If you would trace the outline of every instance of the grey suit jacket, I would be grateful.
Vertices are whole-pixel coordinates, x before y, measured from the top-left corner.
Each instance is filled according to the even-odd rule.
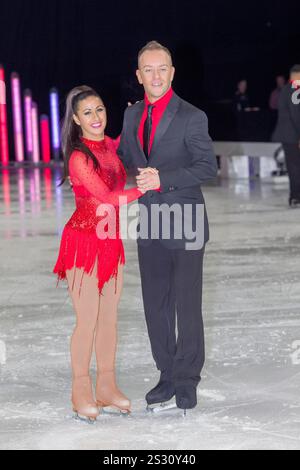
[[[144,100],[126,109],[124,119],[120,145],[117,152],[126,167],[133,169],[138,173],[137,167],[156,167],[159,171],[162,192],[149,191],[138,201],[148,212],[148,216],[140,215],[140,230],[144,224],[148,224],[147,239],[138,238],[138,243],[142,245],[149,245],[152,238],[158,238],[167,248],[186,248],[186,242],[193,240],[190,235],[191,231],[200,230],[203,226],[204,242],[208,241],[209,237],[208,223],[204,200],[200,185],[205,182],[216,177],[217,173],[217,164],[208,130],[208,122],[205,113],[180,98],[174,93],[156,130],[154,140],[148,161],[145,156],[138,137],[138,131],[144,108]],[[171,214],[169,225],[171,234],[170,238],[165,238],[160,227],[157,234],[157,229],[151,232],[154,224],[151,215],[151,206],[162,207],[171,207],[175,204],[181,208],[184,214],[185,204],[189,214],[183,217],[178,213]],[[182,236],[175,235],[176,227],[182,225]],[[196,216],[200,214],[202,208],[203,214],[201,224],[197,223]]]
[[[287,143],[296,143],[300,141],[300,104],[293,104],[292,96],[295,92],[290,83],[285,85],[280,94],[278,106],[278,119],[276,127],[274,132],[272,136],[272,141],[276,142]],[[299,98],[299,93],[297,94],[298,98]]]

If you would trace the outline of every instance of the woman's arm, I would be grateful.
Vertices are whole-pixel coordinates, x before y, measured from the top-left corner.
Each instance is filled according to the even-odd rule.
[[[145,194],[137,188],[137,187],[121,191],[111,191],[107,186],[97,171],[96,172],[93,166],[93,162],[89,159],[87,160],[86,156],[81,151],[74,151],[71,156],[69,164],[69,170],[71,178],[74,177],[100,202],[117,206],[130,203]],[[121,197],[127,199],[120,201]]]

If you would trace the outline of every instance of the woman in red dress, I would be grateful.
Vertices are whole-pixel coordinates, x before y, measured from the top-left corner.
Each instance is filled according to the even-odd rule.
[[[94,90],[85,86],[74,88],[68,95],[62,135],[62,144],[65,166],[64,182],[69,177],[75,195],[76,209],[63,231],[59,254],[54,270],[59,279],[66,279],[76,315],[76,326],[71,339],[72,383],[72,397],[73,409],[78,417],[92,421],[96,419],[102,407],[111,406],[129,414],[131,405],[128,399],[117,387],[115,376],[115,361],[117,341],[117,311],[123,283],[123,266],[125,261],[123,244],[119,234],[119,198],[128,203],[145,194],[136,187],[125,191],[126,175],[123,165],[116,153],[118,143],[104,134],[107,121],[106,110],[102,100]],[[94,345],[97,365],[97,375],[96,392],[94,397],[92,383],[89,370]],[[115,228],[115,234],[105,238],[101,232],[109,225]],[[104,204],[109,204],[113,210],[105,210]]]

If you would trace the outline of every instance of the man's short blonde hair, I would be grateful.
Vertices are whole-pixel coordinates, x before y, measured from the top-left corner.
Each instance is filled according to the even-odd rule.
[[[158,42],[158,41],[153,40],[149,42],[139,51],[138,56],[138,65],[140,61],[140,58],[144,52],[148,51],[161,50],[167,53],[170,58],[172,66],[173,64],[172,57],[171,53],[169,49]]]

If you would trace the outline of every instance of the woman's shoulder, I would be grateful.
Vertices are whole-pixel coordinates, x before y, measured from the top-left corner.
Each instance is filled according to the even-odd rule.
[[[113,138],[106,135],[105,137],[107,145],[114,151],[116,152],[120,144],[120,140],[121,136],[116,137],[118,138]]]
[[[73,150],[71,153],[69,161],[70,163],[76,161],[87,161],[88,159],[87,155],[81,150],[77,149],[73,149]]]
[[[86,154],[82,151],[78,149],[74,149],[71,154],[70,156],[69,163],[69,168],[70,172],[74,171],[74,170],[82,168],[84,166],[89,166],[90,164],[89,159]]]

